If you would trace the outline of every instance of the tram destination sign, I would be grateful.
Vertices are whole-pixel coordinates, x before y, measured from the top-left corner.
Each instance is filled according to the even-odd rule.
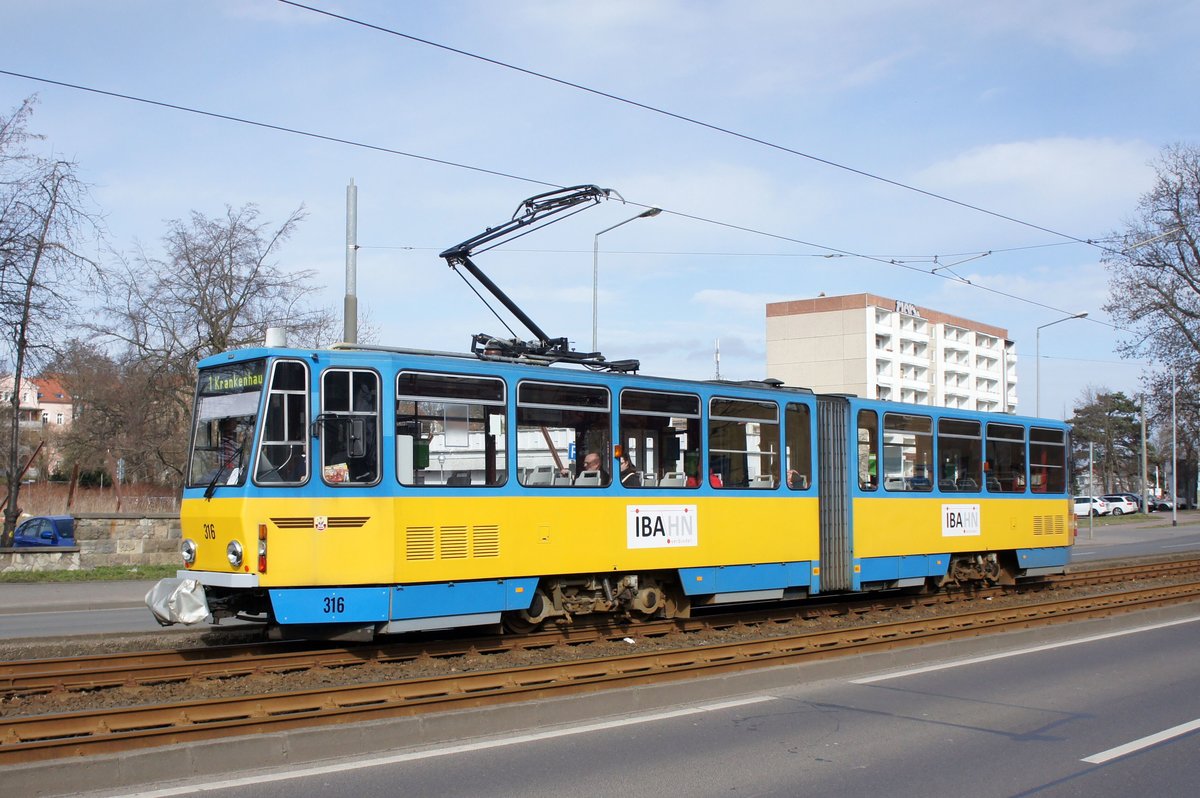
[[[242,363],[226,364],[201,371],[199,377],[199,393],[203,396],[241,393],[262,390],[264,383],[265,362],[261,359]]]

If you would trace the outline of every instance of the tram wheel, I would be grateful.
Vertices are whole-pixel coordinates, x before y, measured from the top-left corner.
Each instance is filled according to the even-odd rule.
[[[534,633],[542,628],[544,621],[534,621],[525,616],[524,612],[513,612],[504,614],[502,621],[502,626],[507,633],[522,635]]]

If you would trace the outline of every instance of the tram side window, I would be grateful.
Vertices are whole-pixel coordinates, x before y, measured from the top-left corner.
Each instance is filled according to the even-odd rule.
[[[813,484],[812,463],[812,446],[811,412],[808,404],[788,403],[785,414],[786,432],[787,476],[785,482],[788,488],[795,490],[806,490]]]
[[[308,445],[309,441],[307,368],[303,362],[282,360],[275,363],[270,383],[264,427],[254,477],[255,482],[261,484],[297,484],[307,481],[309,474]]]
[[[932,490],[932,418],[925,416],[885,412],[883,438],[884,488],[889,491],[920,492]]]
[[[700,397],[693,395],[645,391],[628,389],[621,392],[619,422],[621,444],[633,463],[637,475],[621,478],[621,484],[629,488],[678,488],[698,486],[701,456],[700,429],[701,420]]]
[[[570,384],[521,381],[517,388],[517,466],[519,483],[532,487],[600,487],[610,484],[613,461],[611,450],[611,408],[609,392],[605,388]]]
[[[505,484],[507,477],[505,383],[497,378],[401,371],[397,378],[396,422],[397,472],[400,483],[407,486],[497,486]]]
[[[878,417],[876,412],[871,410],[860,410],[858,414],[856,435],[857,441],[857,465],[859,488],[865,491],[874,491],[878,489],[878,463],[877,459],[878,445]]]
[[[326,483],[338,485],[354,485],[373,484],[379,480],[379,378],[375,371],[332,369],[323,373],[321,398],[322,406],[319,429],[322,446],[322,476]]]
[[[1030,490],[1035,493],[1065,493],[1067,489],[1067,449],[1065,430],[1033,427],[1029,430],[1030,442]]]
[[[780,485],[780,432],[778,407],[775,403],[716,397],[710,400],[709,417],[709,484],[717,488],[756,488],[773,489]]]
[[[943,418],[938,420],[938,436],[937,440],[939,468],[938,487],[941,492],[976,492],[982,490],[982,430],[980,422],[960,419]]]
[[[1006,493],[1021,493],[1025,491],[1026,454],[1025,445],[1025,431],[1022,426],[1008,424],[988,423],[987,431],[985,474],[988,492]]]

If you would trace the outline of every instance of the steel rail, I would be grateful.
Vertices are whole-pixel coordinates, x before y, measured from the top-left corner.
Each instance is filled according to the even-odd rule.
[[[1010,587],[926,594],[888,595],[831,604],[813,603],[683,619],[625,624],[608,622],[516,636],[494,636],[428,643],[405,642],[313,650],[307,643],[269,643],[5,662],[0,663],[0,694],[7,698],[63,691],[96,690],[183,682],[203,678],[215,679],[296,672],[316,668],[339,668],[408,662],[425,657],[439,659],[474,654],[495,654],[565,645],[580,645],[623,638],[652,638],[674,633],[690,634],[738,627],[778,626],[837,615],[862,615],[983,600],[1012,592]],[[1200,573],[1200,559],[1082,571],[1015,586],[1019,592],[1086,586]]]
[[[253,733],[268,733],[304,727],[387,718],[569,694],[803,662],[871,650],[885,650],[935,639],[940,640],[1117,614],[1200,599],[1200,581],[1146,589],[855,628],[596,659],[292,693],[178,703],[170,705],[0,719],[0,765],[106,753]]]

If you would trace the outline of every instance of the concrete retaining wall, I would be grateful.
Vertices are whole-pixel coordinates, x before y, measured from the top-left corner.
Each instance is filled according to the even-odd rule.
[[[75,570],[106,566],[161,565],[182,565],[179,553],[181,530],[178,514],[77,514],[75,518],[76,547],[49,548],[0,548],[0,573],[12,571]]]

